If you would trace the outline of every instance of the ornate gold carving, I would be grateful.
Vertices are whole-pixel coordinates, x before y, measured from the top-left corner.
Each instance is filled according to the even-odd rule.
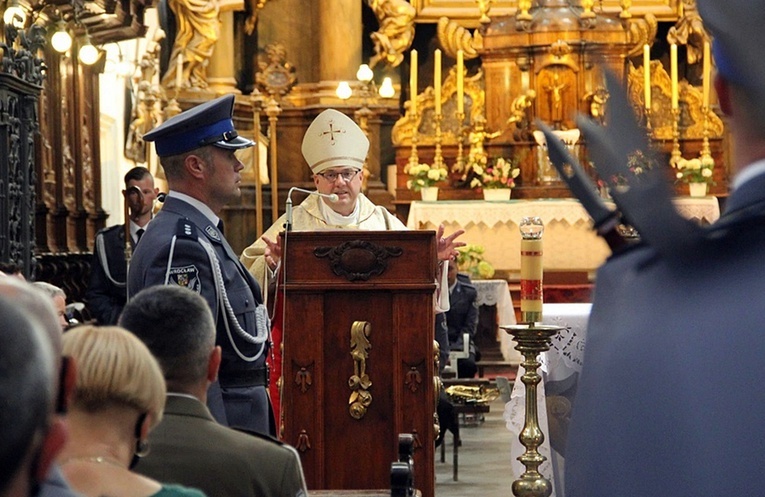
[[[525,92],[514,99],[511,105],[510,111],[511,115],[507,121],[507,125],[515,125],[516,130],[514,133],[515,140],[529,140],[530,135],[533,102],[536,98],[536,90],[530,89]]]
[[[297,82],[296,69],[287,60],[286,48],[281,43],[271,43],[265,47],[265,49],[258,54],[258,71],[256,77],[256,84],[260,90],[272,96],[283,96],[287,94]]]
[[[415,21],[416,11],[410,3],[404,0],[367,0],[367,4],[374,11],[379,23],[379,30],[369,35],[374,44],[375,55],[370,58],[370,65],[373,69],[378,62],[383,61],[392,67],[396,67],[400,65],[404,57],[403,53],[410,48],[415,35]]]
[[[647,44],[651,45],[656,37],[658,26],[658,21],[653,14],[648,13],[641,19],[630,19],[628,24],[629,40],[632,46],[627,55],[628,58],[639,54],[642,50],[643,45]]]
[[[168,5],[176,16],[178,28],[170,57],[170,64],[162,79],[162,86],[167,89],[176,89],[176,81],[181,81],[181,87],[195,90],[206,89],[208,85],[207,78],[207,67],[220,32],[219,1],[200,2],[193,0],[169,0]],[[183,73],[182,78],[177,78],[178,65],[178,55],[182,55],[182,63],[180,68]]]
[[[302,453],[306,452],[312,448],[310,438],[306,430],[304,429],[299,432],[297,440],[295,444],[296,449]]]
[[[478,5],[478,7],[480,14],[479,22],[483,24],[487,24],[491,22],[491,20],[488,16],[489,11],[490,11],[493,0],[475,0]]]
[[[418,112],[415,120],[408,109],[405,115],[397,121],[392,130],[392,141],[395,146],[410,146],[414,128],[418,130],[418,145],[433,145],[435,128],[434,118],[434,90],[430,87],[417,97]],[[456,117],[456,68],[452,67],[442,85],[442,111],[445,119],[441,122],[442,134],[442,145],[456,144],[464,123],[460,123]],[[483,73],[480,69],[475,75],[464,78],[465,111],[471,122],[478,116],[484,114],[485,102],[485,93],[483,89]]]
[[[623,19],[628,19],[632,17],[632,15],[629,11],[629,10],[632,6],[632,1],[630,0],[620,0],[620,8],[622,9],[619,17]]]
[[[573,49],[566,41],[560,39],[551,44],[550,48],[550,52],[554,57],[558,58],[562,58],[572,53]]]
[[[439,43],[443,49],[445,54],[453,58],[456,58],[458,50],[462,50],[465,60],[473,59],[479,57],[478,50],[482,49],[483,40],[481,34],[477,29],[472,35],[469,30],[458,23],[446,17],[442,17],[438,20],[437,29],[437,35]]]
[[[252,35],[254,31],[257,24],[258,16],[259,11],[264,7],[268,0],[248,0],[247,5],[248,5],[249,15],[245,21],[244,29],[247,35]]]
[[[330,267],[336,275],[345,277],[350,281],[367,280],[371,277],[382,274],[387,269],[387,260],[392,257],[399,257],[404,251],[399,247],[384,247],[364,240],[355,240],[333,247],[317,247],[314,251],[314,255],[319,258],[330,258]]]
[[[681,10],[682,14],[675,25],[669,29],[667,36],[667,42],[687,46],[687,58],[688,64],[694,64],[701,60],[704,41],[711,41],[711,38],[704,28],[702,20],[697,10],[695,0],[681,0]]]
[[[148,43],[140,63],[140,78],[134,86],[135,90],[134,106],[131,110],[131,121],[129,126],[125,148],[125,157],[139,163],[145,163],[149,160],[149,156],[146,144],[143,139],[143,135],[158,125],[161,120],[161,111],[158,105],[162,98],[162,87],[155,85],[155,77],[159,69],[160,41],[166,36],[162,30],[157,30],[152,40]]]
[[[651,123],[654,138],[660,140],[673,140],[673,117],[671,113],[671,85],[670,78],[660,61],[651,61],[651,76],[652,98]],[[703,97],[701,90],[683,80],[679,85],[680,122],[679,127],[680,137],[690,139],[703,139],[704,131]],[[638,113],[642,112],[643,104],[643,71],[641,67],[630,66],[628,81],[629,93],[635,109]],[[710,109],[707,113],[709,137],[721,137],[725,128],[720,117]]]
[[[351,335],[350,343],[351,349],[350,354],[354,362],[354,374],[348,379],[348,384],[352,392],[349,399],[349,413],[355,419],[359,419],[363,418],[372,402],[372,394],[368,391],[372,384],[366,369],[366,360],[368,357],[368,352],[372,347],[369,338],[371,330],[371,323],[364,321],[356,321],[352,324],[350,333]]]

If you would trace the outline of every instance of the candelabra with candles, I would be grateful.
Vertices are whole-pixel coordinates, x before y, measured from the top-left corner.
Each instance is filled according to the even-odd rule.
[[[708,160],[712,160],[711,150],[709,140],[709,119],[708,115],[709,111],[709,107],[705,105],[702,109],[703,115],[703,138],[702,147],[700,153],[700,157],[703,163]]]
[[[442,124],[443,118],[441,97],[442,95],[441,90],[442,86],[441,77],[441,49],[436,49],[434,53],[434,61],[435,65],[434,78],[434,119],[435,131],[434,144],[435,146],[433,164],[434,168],[440,169],[444,167],[444,163],[441,146],[442,140]]]
[[[540,365],[538,354],[549,350],[553,337],[564,328],[540,324],[542,317],[542,236],[544,229],[541,219],[537,217],[524,217],[520,225],[521,239],[521,324],[501,327],[517,342],[516,349],[523,355],[524,360],[521,364],[524,372],[521,378],[526,390],[524,427],[518,437],[526,450],[518,459],[526,468],[523,474],[512,483],[512,492],[517,497],[548,497],[552,492],[552,483],[539,472],[539,467],[546,459],[538,450],[546,438],[539,425],[537,402],[537,385],[542,381],[538,371]]]

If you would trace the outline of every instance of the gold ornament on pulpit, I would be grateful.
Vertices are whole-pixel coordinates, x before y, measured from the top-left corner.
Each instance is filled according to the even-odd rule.
[[[489,23],[491,20],[488,16],[489,11],[490,11],[493,0],[475,0],[478,5],[479,10],[481,15],[479,21],[480,23],[485,24]]]

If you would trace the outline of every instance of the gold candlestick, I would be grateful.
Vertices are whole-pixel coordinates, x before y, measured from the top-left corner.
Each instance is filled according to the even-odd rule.
[[[465,164],[463,146],[463,136],[465,128],[463,124],[465,117],[465,113],[457,111],[456,114],[456,118],[458,123],[457,130],[457,143],[458,147],[457,151],[457,155],[454,168],[455,171],[460,173],[465,170]]]
[[[279,104],[272,94],[266,105],[265,111],[268,117],[269,125],[270,150],[271,194],[271,208],[272,222],[275,222],[279,216],[278,181],[278,158],[277,154],[278,150],[277,141],[277,127],[278,117],[282,110]]]
[[[651,121],[651,116],[652,110],[648,108],[646,108],[645,110],[644,108],[645,120],[645,127],[646,131],[649,141],[653,139],[653,133]]]
[[[538,370],[540,363],[537,358],[540,353],[549,350],[552,338],[563,329],[562,327],[536,324],[531,323],[500,327],[510,334],[517,343],[515,348],[525,357],[521,365],[524,369],[524,373],[521,378],[526,390],[525,401],[525,420],[523,428],[518,438],[526,450],[518,459],[526,468],[523,474],[512,483],[512,493],[518,497],[548,497],[552,492],[552,485],[549,479],[545,478],[539,471],[539,467],[547,458],[540,454],[538,449],[546,438],[539,425],[537,405],[537,386],[541,380]]]
[[[708,115],[709,111],[709,107],[705,105],[702,109],[703,115],[703,139],[702,148],[700,153],[700,157],[703,163],[705,158],[712,159],[710,146],[709,141],[709,120]]]
[[[435,147],[433,163],[433,166],[437,168],[444,168],[444,163],[441,146],[442,138],[441,123],[443,119],[443,115],[440,113],[434,114],[435,128],[435,135],[434,139]]]
[[[418,133],[418,116],[415,112],[409,115],[413,122],[412,130],[411,145],[411,149],[410,156],[408,161],[409,167],[415,167],[419,165],[419,161],[417,149]]]
[[[673,108],[672,111],[673,121],[672,125],[673,133],[672,132],[673,140],[673,146],[670,159],[670,165],[675,168],[677,164],[682,157],[680,149],[679,140],[679,126],[680,108]]]

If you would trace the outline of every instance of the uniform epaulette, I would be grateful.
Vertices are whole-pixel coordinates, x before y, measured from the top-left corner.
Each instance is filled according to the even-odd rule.
[[[98,232],[105,234],[114,231],[124,230],[124,224],[120,224],[122,225],[114,225],[107,227],[103,228]]]
[[[231,428],[239,432],[273,443],[280,446],[284,445],[285,443],[267,434],[265,434],[252,430],[240,427],[232,427]]]
[[[181,238],[188,238],[197,239],[197,230],[195,225],[189,220],[184,218],[178,220],[176,235]]]

